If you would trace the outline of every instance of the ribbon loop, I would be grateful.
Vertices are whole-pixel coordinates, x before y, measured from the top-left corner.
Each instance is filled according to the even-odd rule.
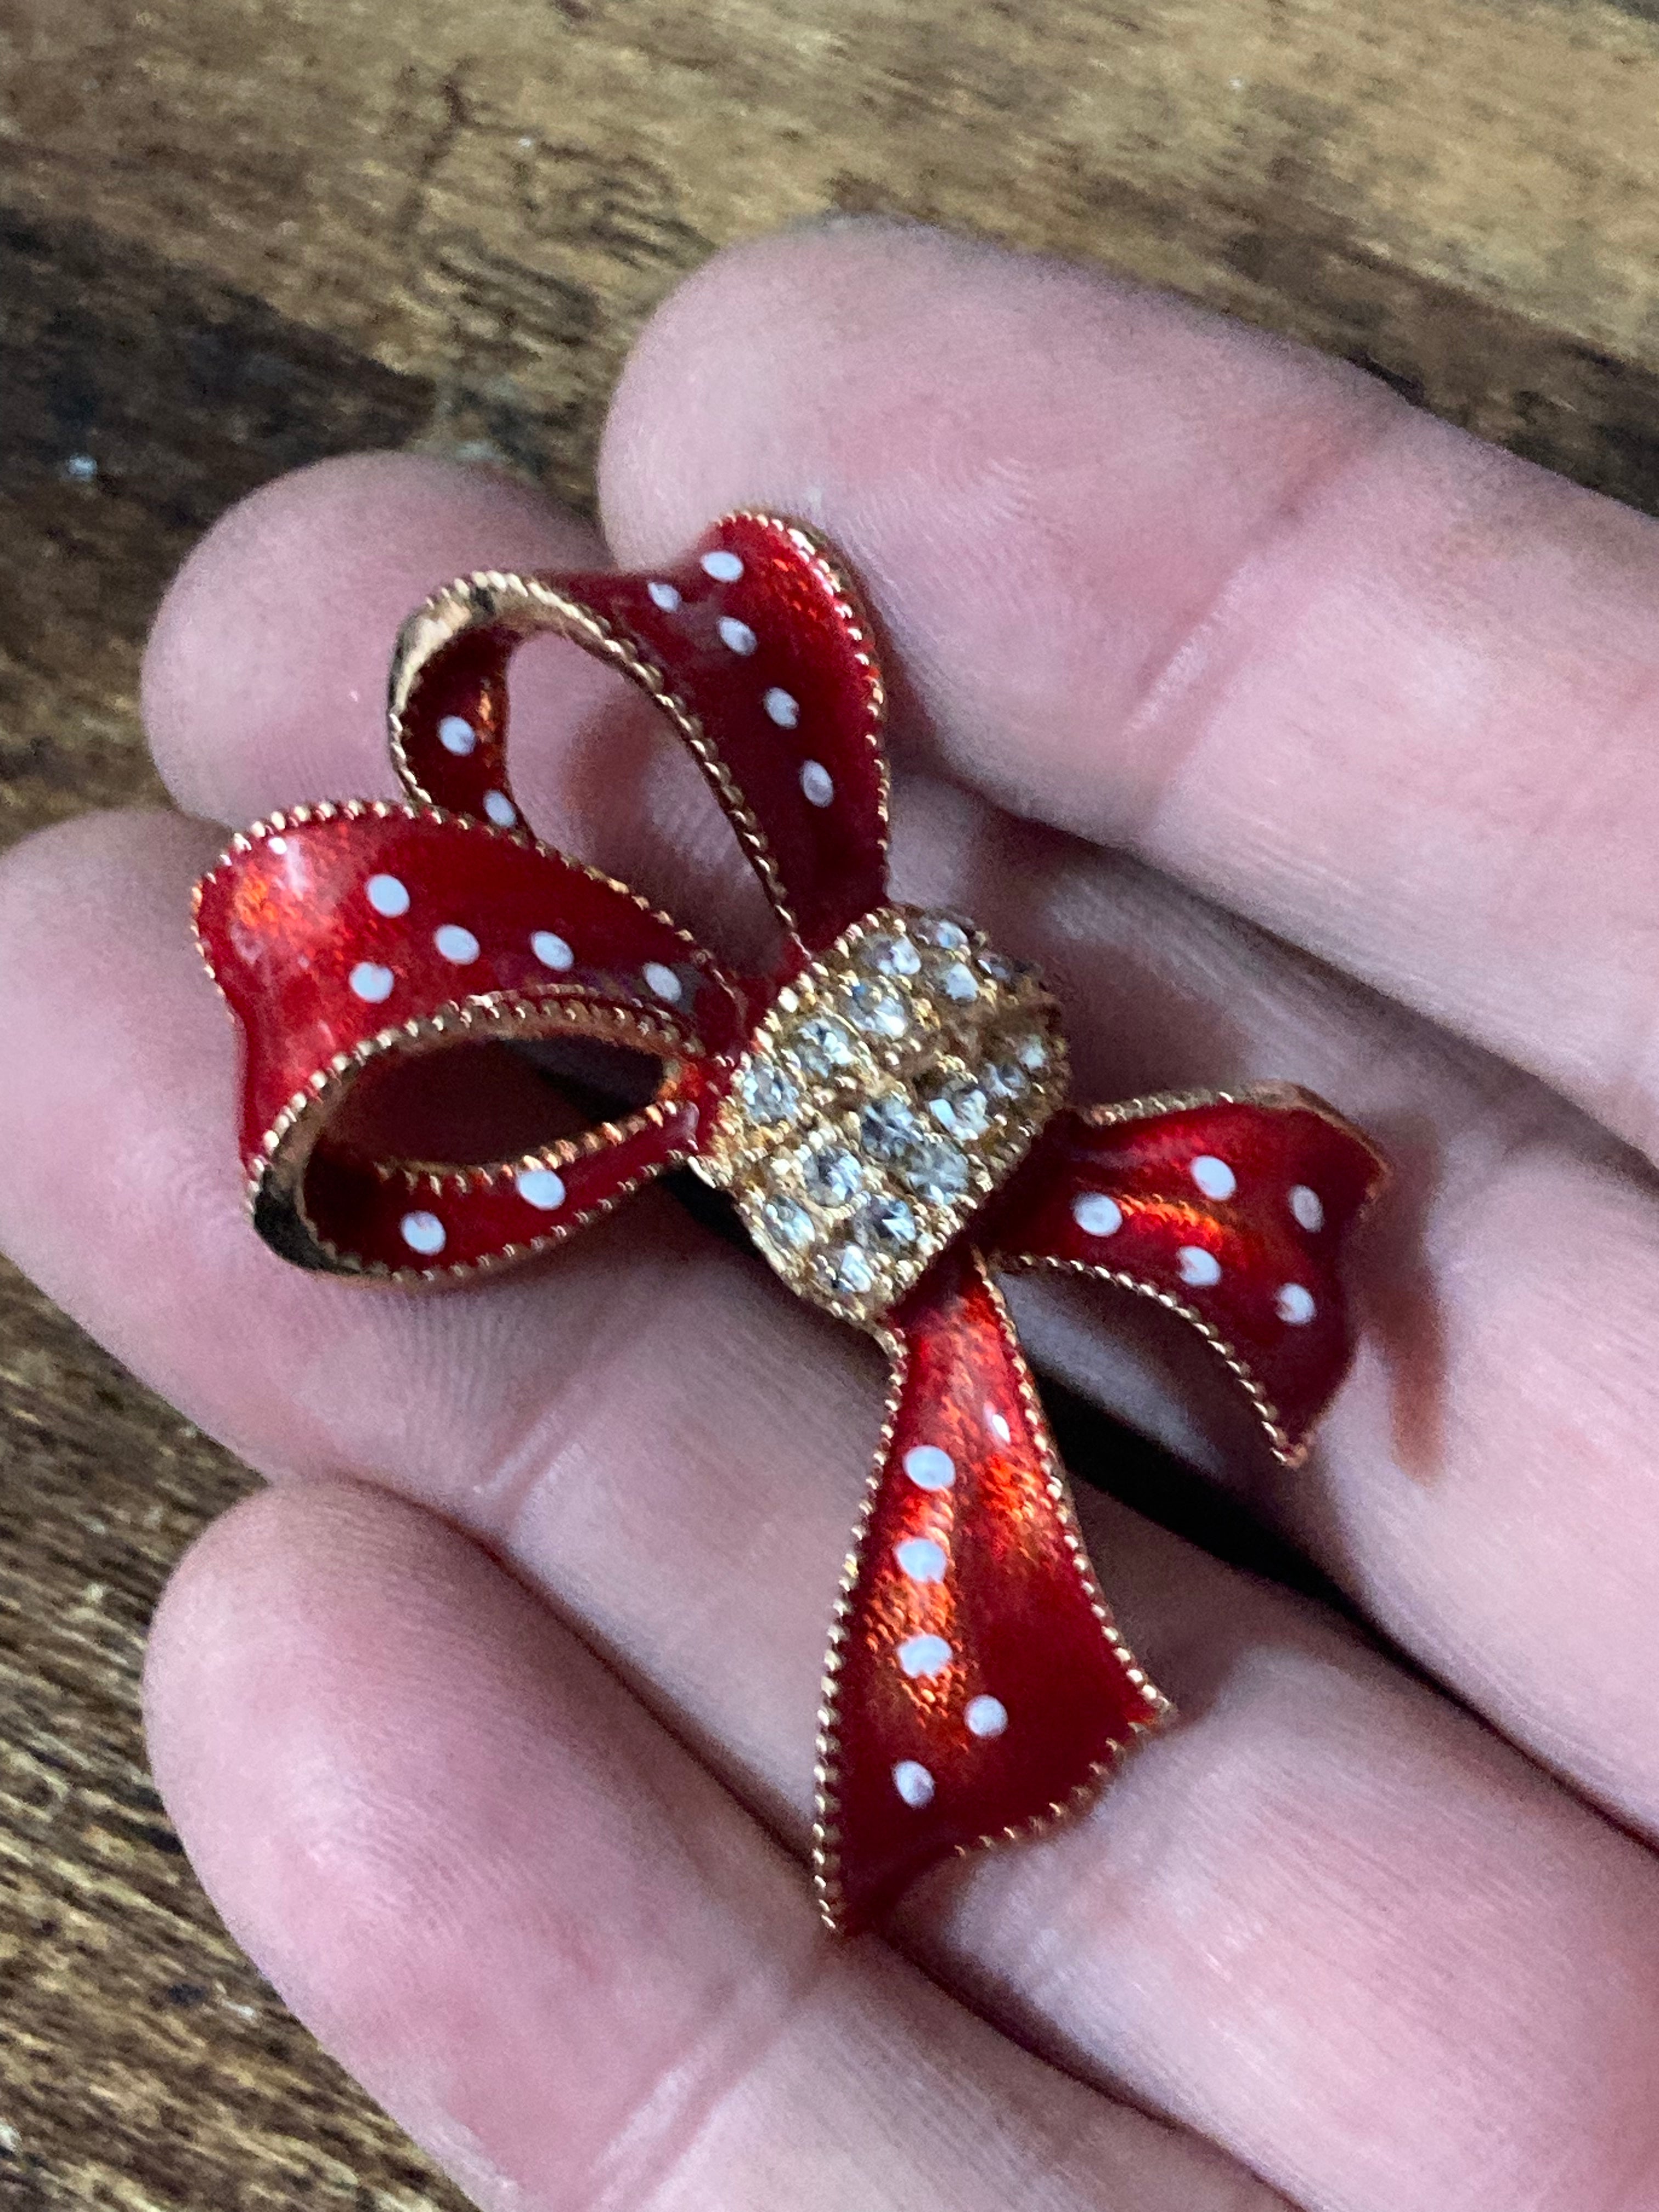
[[[748,1002],[692,939],[621,886],[515,834],[414,808],[356,803],[298,810],[245,834],[198,889],[197,922],[204,952],[246,1040],[243,1151],[257,1225],[285,1257],[328,1271],[447,1279],[544,1249],[697,1147],[708,1103],[748,1029]],[[638,1113],[489,1161],[401,1156],[351,1130],[364,1079],[402,1058],[556,1036],[586,1037],[642,1051],[663,1063],[658,1094]]]
[[[520,818],[507,768],[507,664],[518,644],[536,633],[561,635],[619,669],[657,703],[704,771],[787,933],[808,953],[820,950],[883,897],[886,884],[887,777],[881,738],[885,698],[866,617],[849,583],[801,526],[757,514],[728,515],[685,560],[644,574],[514,574],[483,571],[444,587],[405,623],[393,662],[389,706],[393,757],[410,796],[509,826]]]

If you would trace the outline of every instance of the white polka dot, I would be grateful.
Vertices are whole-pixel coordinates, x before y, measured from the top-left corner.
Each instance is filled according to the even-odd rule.
[[[970,1700],[965,1710],[964,1718],[970,1733],[982,1738],[994,1738],[1005,1732],[1008,1723],[1007,1710],[1000,1700],[991,1695],[980,1695]]]
[[[644,980],[650,990],[659,998],[668,1003],[678,1003],[684,996],[684,987],[680,978],[672,969],[658,963],[648,963],[642,970]]]
[[[1183,1282],[1193,1287],[1212,1287],[1220,1280],[1222,1270],[1214,1255],[1203,1248],[1189,1245],[1180,1248],[1177,1255],[1178,1270]]]
[[[549,1168],[536,1168],[520,1170],[515,1178],[518,1193],[526,1202],[539,1210],[550,1212],[562,1206],[568,1194],[562,1177]]]
[[[986,1426],[994,1437],[1005,1445],[1011,1442],[1012,1437],[1011,1426],[1005,1416],[994,1407],[988,1404],[984,1409],[984,1419]]]
[[[1072,1211],[1074,1221],[1089,1236],[1102,1238],[1115,1235],[1122,1226],[1124,1218],[1120,1206],[1109,1195],[1100,1193],[1083,1193],[1073,1201]]]
[[[749,625],[734,617],[728,617],[720,619],[718,631],[722,642],[734,653],[745,657],[755,653],[757,642],[756,633]]]
[[[510,799],[500,790],[490,790],[485,793],[483,803],[485,813],[490,821],[498,826],[511,827],[516,824],[519,817],[517,809]]]
[[[1216,1200],[1224,1201],[1234,1197],[1237,1187],[1236,1176],[1227,1163],[1214,1155],[1201,1155],[1193,1160],[1189,1170],[1194,1182],[1204,1195]]]
[[[956,1465],[950,1455],[937,1446],[920,1445],[908,1449],[904,1457],[903,1465],[905,1472],[913,1483],[923,1490],[938,1491],[951,1488],[956,1479]]]
[[[780,727],[794,728],[799,723],[800,711],[798,701],[787,690],[774,686],[765,692],[763,703],[768,716]]]
[[[953,1656],[952,1648],[946,1639],[933,1633],[922,1633],[909,1638],[897,1647],[896,1655],[904,1674],[911,1679],[933,1677],[949,1666]]]
[[[559,972],[568,971],[574,965],[574,952],[568,941],[554,933],[539,930],[532,935],[531,946],[535,957],[544,966]]]
[[[1316,1232],[1323,1228],[1325,1218],[1323,1205],[1317,1193],[1306,1185],[1298,1184],[1291,1188],[1289,1195],[1291,1208],[1297,1221],[1307,1231]]]
[[[355,966],[350,972],[349,982],[351,990],[359,999],[369,1003],[380,1003],[389,996],[394,986],[394,976],[392,969],[378,963],[364,962]]]
[[[440,742],[447,751],[457,757],[465,757],[473,752],[477,741],[477,733],[472,725],[464,718],[457,715],[447,715],[439,721],[438,729]]]
[[[479,941],[473,933],[461,926],[451,924],[442,926],[434,933],[434,942],[437,950],[445,959],[457,965],[469,964],[478,957],[480,949]]]
[[[827,769],[817,760],[808,760],[802,768],[799,779],[802,790],[809,803],[818,808],[827,807],[833,800],[835,794],[834,782]]]
[[[895,1555],[902,1570],[911,1580],[921,1583],[943,1582],[949,1561],[945,1548],[933,1538],[919,1537],[904,1540],[895,1546]]]
[[[648,596],[658,608],[665,611],[673,611],[681,605],[681,593],[674,585],[667,581],[653,580],[647,584]]]
[[[933,1777],[924,1765],[911,1759],[896,1762],[892,1771],[895,1788],[905,1804],[917,1809],[926,1807],[933,1799],[935,1787]]]
[[[447,1234],[442,1223],[434,1213],[422,1211],[410,1212],[404,1216],[400,1223],[400,1232],[404,1242],[414,1251],[426,1256],[434,1255],[443,1249],[447,1242]]]
[[[1316,1310],[1316,1301],[1306,1287],[1299,1284],[1291,1283],[1281,1286],[1277,1294],[1275,1303],[1279,1317],[1289,1326],[1302,1326],[1311,1321]]]
[[[744,563],[738,556],[726,550],[715,550],[702,555],[700,564],[704,573],[718,581],[731,582],[738,580],[744,573]]]
[[[378,874],[369,878],[366,887],[367,896],[373,908],[382,915],[395,918],[408,913],[410,903],[410,894],[405,885],[397,878],[389,874]]]
[[[270,853],[280,855],[287,854],[288,847],[286,839],[279,835],[269,838],[265,841],[267,848]]]

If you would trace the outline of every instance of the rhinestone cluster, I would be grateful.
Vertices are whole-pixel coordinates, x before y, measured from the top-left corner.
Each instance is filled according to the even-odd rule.
[[[1032,969],[1000,956],[971,926],[946,916],[890,907],[866,916],[782,993],[757,1033],[718,1115],[701,1171],[731,1194],[758,1246],[790,1286],[845,1319],[867,1323],[891,1307],[1020,1160],[1066,1092],[1068,1066],[1055,1005]]]

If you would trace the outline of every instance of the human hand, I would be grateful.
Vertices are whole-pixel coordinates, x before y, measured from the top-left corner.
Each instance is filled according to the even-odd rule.
[[[164,816],[87,818],[31,842],[0,870],[0,1237],[24,1267],[147,1379],[280,1483],[219,1524],[184,1563],[157,1619],[148,1686],[152,1757],[180,1833],[227,1922],[299,2013],[484,2206],[1237,2212],[1283,2202],[1346,2212],[1628,2212],[1658,2202],[1659,1910],[1655,1363],[1644,1323],[1658,1288],[1650,778],[1659,541],[1650,523],[1460,438],[1356,375],[1169,301],[914,231],[854,225],[723,256],[647,332],[617,396],[602,471],[610,543],[628,565],[673,553],[725,507],[760,501],[822,525],[866,581],[899,663],[897,892],[967,909],[1060,984],[1085,1097],[1273,1076],[1309,1083],[1381,1138],[1402,1176],[1358,1266],[1362,1353],[1308,1469],[1271,1473],[1177,1347],[1112,1307],[1027,1300],[1033,1353],[1225,1479],[1339,1581],[1443,1692],[1322,1611],[1243,1577],[1103,1498],[1080,1500],[1098,1567],[1134,1644],[1182,1712],[1070,1830],[929,1877],[879,1942],[827,1942],[800,1877],[821,1641],[881,1399],[872,1357],[655,1194],[525,1280],[420,1300],[295,1275],[258,1245],[240,1207],[234,1041],[188,940],[188,891],[222,833]],[[411,459],[377,459],[290,478],[234,511],[197,552],[161,613],[146,683],[156,757],[183,806],[234,824],[305,796],[392,793],[380,700],[395,627],[432,584],[474,566],[566,567],[593,557],[586,533],[502,483]],[[753,926],[728,834],[641,708],[568,647],[538,645],[515,665],[515,780],[537,823],[731,943]]]

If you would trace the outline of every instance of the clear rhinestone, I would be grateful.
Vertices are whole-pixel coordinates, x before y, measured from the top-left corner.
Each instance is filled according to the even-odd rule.
[[[792,1119],[801,1103],[798,1086],[782,1071],[769,1062],[760,1061],[746,1072],[741,1085],[742,1099],[750,1121],[762,1125],[774,1125]]]
[[[850,1201],[861,1187],[864,1179],[859,1162],[851,1152],[837,1146],[823,1146],[806,1154],[803,1164],[803,1182],[809,1196],[823,1206],[836,1206]]]
[[[884,975],[909,976],[916,975],[921,968],[921,957],[914,944],[905,935],[877,935],[865,941],[860,951],[860,963],[875,973]]]
[[[813,1240],[813,1225],[807,1210],[793,1198],[779,1195],[769,1199],[762,1208],[762,1218],[768,1232],[779,1245],[800,1250],[807,1248]]]
[[[898,1305],[977,1198],[1011,1172],[1054,1105],[1066,1052],[1048,999],[1030,971],[994,953],[972,923],[953,915],[891,908],[855,926],[806,973],[781,992],[720,1115],[709,1158],[720,1187],[731,1189],[763,1254],[802,1294],[845,1315],[863,1316]]]
[[[927,1102],[927,1113],[939,1126],[957,1139],[970,1141],[982,1136],[989,1125],[990,1108],[986,1094],[977,1080],[967,1074],[936,1079]]]
[[[951,952],[963,952],[969,949],[970,941],[967,931],[956,921],[942,916],[927,916],[913,925],[914,932],[927,943],[941,950]]]
[[[817,1016],[803,1024],[794,1037],[794,1048],[797,1056],[810,1073],[826,1078],[846,1067],[854,1060],[854,1042],[843,1025],[826,1016]]]
[[[846,995],[846,1003],[854,1024],[867,1033],[891,1040],[903,1036],[908,1026],[908,1016],[902,1000],[892,991],[876,982],[862,981],[853,984]]]
[[[845,1297],[861,1297],[874,1286],[877,1274],[868,1257],[857,1245],[850,1243],[829,1249],[817,1257],[813,1265],[819,1279],[830,1292]]]
[[[901,1157],[925,1136],[925,1127],[903,1094],[894,1092],[878,1097],[864,1108],[860,1118],[860,1140],[866,1150],[877,1159],[890,1162]]]
[[[902,1197],[885,1196],[872,1200],[861,1209],[853,1224],[853,1234],[859,1242],[878,1252],[895,1254],[906,1251],[916,1243],[920,1231],[913,1208]]]
[[[966,1192],[969,1181],[969,1164],[964,1155],[953,1146],[939,1140],[932,1140],[917,1148],[906,1164],[905,1179],[911,1189],[932,1204],[946,1205]]]

